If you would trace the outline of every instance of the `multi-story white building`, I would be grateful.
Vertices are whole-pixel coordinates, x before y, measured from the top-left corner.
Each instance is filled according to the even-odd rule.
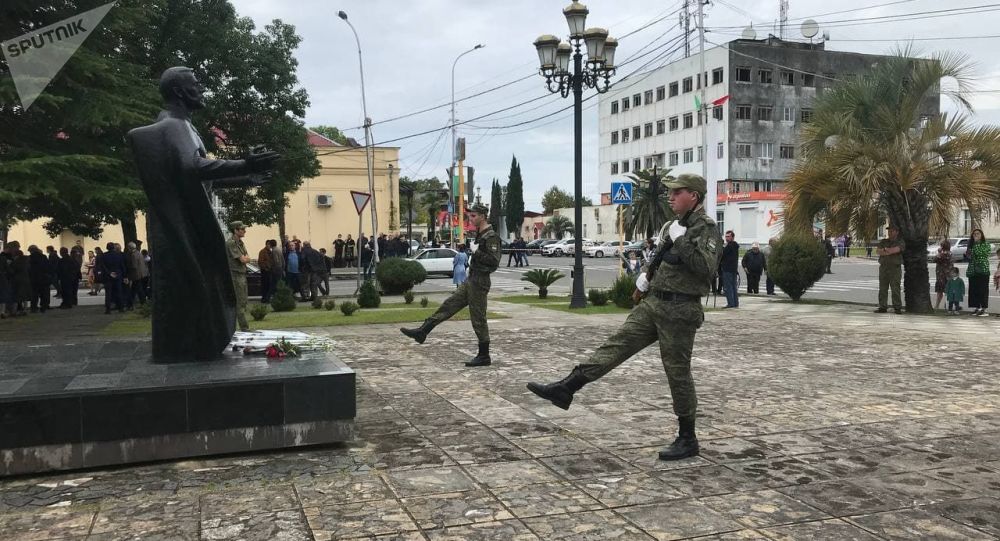
[[[699,76],[700,60],[698,54],[637,76],[599,98],[599,187],[602,194],[610,191],[610,182],[628,180],[629,173],[654,167],[669,169],[672,176],[685,173],[702,174],[702,159],[707,159],[708,196],[705,207],[724,230],[732,229],[738,243],[764,242],[780,233],[785,179],[797,155],[799,127],[811,120],[813,103],[838,78],[857,76],[877,63],[882,56],[825,50],[824,44],[786,42],[772,36],[762,40],[737,40],[705,51],[705,72]],[[705,84],[707,122],[697,114],[696,99]],[[924,114],[930,116],[939,112],[939,97],[935,93],[924,105]],[[702,129],[706,130],[707,152],[702,149]]]

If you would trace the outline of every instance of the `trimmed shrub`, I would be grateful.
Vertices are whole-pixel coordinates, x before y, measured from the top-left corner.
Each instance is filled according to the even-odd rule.
[[[140,304],[135,310],[138,315],[143,318],[150,318],[153,310],[153,300],[148,298],[145,303]]]
[[[807,290],[824,276],[826,265],[826,254],[822,244],[809,234],[786,233],[771,245],[771,254],[767,261],[768,274],[775,284],[794,301],[798,301]]]
[[[634,277],[627,274],[623,274],[614,281],[609,291],[609,299],[617,306],[623,308],[633,308],[633,295],[636,288],[635,284]]]
[[[533,269],[524,273],[521,280],[530,282],[539,288],[538,296],[541,300],[547,298],[548,287],[558,280],[566,276],[556,269]]]
[[[279,281],[274,294],[270,302],[273,311],[278,312],[286,312],[295,310],[297,304],[291,290],[284,281]]]
[[[412,290],[409,290],[404,293],[404,300],[405,304],[412,304],[414,300],[414,294]]]
[[[416,262],[397,257],[392,257],[380,261],[376,270],[376,276],[386,295],[397,295],[409,290],[426,279],[426,272],[423,266]]]
[[[356,311],[360,309],[359,305],[352,301],[345,301],[340,304],[340,309],[342,313],[346,316],[352,316]]]
[[[336,307],[336,303],[335,301],[331,299],[332,300],[328,300],[324,303],[324,307],[327,311],[331,311]]]
[[[317,297],[317,298],[313,299],[311,303],[312,307],[315,309],[322,309],[324,304],[323,300],[321,298]]]
[[[597,289],[590,289],[588,292],[588,299],[591,304],[595,306],[603,306],[607,304],[609,299],[609,292],[605,290]]]
[[[358,297],[358,305],[362,308],[376,308],[380,306],[381,298],[373,281],[367,279],[361,286]]]
[[[249,312],[254,321],[260,321],[264,320],[266,316],[270,311],[269,307],[265,304],[253,304],[249,310]]]
[[[425,308],[427,307],[429,303],[429,299],[426,297],[422,297],[420,301],[420,305]]]

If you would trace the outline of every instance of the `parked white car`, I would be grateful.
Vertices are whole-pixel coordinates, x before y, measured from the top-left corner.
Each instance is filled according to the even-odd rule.
[[[575,255],[575,243],[570,243],[564,251],[565,254],[570,256]],[[587,248],[595,245],[596,243],[588,239],[582,239],[582,247],[585,254]]]
[[[575,239],[571,238],[567,238],[546,246],[542,250],[542,255],[549,256],[560,256],[573,254],[575,249]],[[584,245],[593,244],[592,240],[584,238],[582,241]]]
[[[969,237],[963,237],[961,238],[952,238],[948,239],[951,245],[951,253],[953,261],[964,261],[968,259],[968,249]],[[927,253],[928,261],[932,262],[935,258],[940,244],[940,240],[928,242]]]
[[[452,263],[457,251],[449,248],[428,248],[420,251],[412,258],[408,259],[412,261],[416,261],[422,265],[428,274],[444,274],[449,276],[453,276],[453,268]]]
[[[619,241],[610,241],[604,243],[591,245],[584,248],[584,254],[590,257],[594,257],[598,258],[605,257],[611,257],[618,256],[620,252],[622,243]]]

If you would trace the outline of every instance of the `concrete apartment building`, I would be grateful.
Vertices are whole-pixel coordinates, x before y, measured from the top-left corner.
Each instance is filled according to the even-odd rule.
[[[705,73],[699,76],[700,60],[696,54],[644,74],[600,97],[599,110],[599,187],[602,194],[610,191],[610,182],[627,180],[626,175],[639,169],[669,168],[674,176],[684,173],[702,174],[702,159],[707,159],[709,194],[706,210],[715,217],[722,230],[733,229],[738,243],[765,242],[781,232],[785,180],[798,154],[798,136],[801,126],[810,121],[815,100],[838,79],[858,76],[876,64],[884,56],[826,50],[824,43],[804,43],[784,41],[772,36],[761,40],[738,39],[705,51]],[[695,99],[704,83],[706,87],[707,122],[697,117]],[[939,113],[939,94],[932,95],[924,105],[924,115],[931,116]],[[707,153],[702,150],[702,128],[707,130]]]

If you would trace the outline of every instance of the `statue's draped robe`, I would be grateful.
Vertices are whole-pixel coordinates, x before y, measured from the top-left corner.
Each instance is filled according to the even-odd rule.
[[[162,362],[204,361],[218,358],[234,335],[236,299],[226,254],[224,236],[209,197],[213,181],[225,185],[246,185],[247,178],[236,178],[248,171],[244,160],[215,160],[206,158],[204,144],[187,119],[171,111],[164,111],[154,124],[131,130],[128,135],[143,186],[149,200],[147,212],[148,241],[151,257],[156,269],[152,276],[153,303],[152,320],[152,348],[154,360]]]

